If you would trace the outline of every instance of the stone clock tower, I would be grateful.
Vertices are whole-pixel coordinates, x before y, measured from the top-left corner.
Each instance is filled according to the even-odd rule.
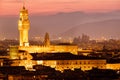
[[[19,46],[29,46],[28,32],[29,32],[30,27],[30,23],[28,17],[28,11],[29,10],[25,9],[24,5],[23,7],[20,11],[20,15],[18,23],[19,37]]]

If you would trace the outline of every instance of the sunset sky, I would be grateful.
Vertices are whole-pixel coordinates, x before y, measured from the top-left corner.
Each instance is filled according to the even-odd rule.
[[[29,13],[31,14],[42,13],[50,13],[65,12],[81,11],[88,12],[101,12],[101,11],[103,12],[116,10],[120,10],[120,0],[4,0],[0,0],[0,15],[15,15],[19,13],[19,11],[23,4],[23,1],[25,2],[25,6],[29,9]]]
[[[41,35],[45,33],[45,32],[49,32],[51,36],[55,34],[61,36],[65,37],[78,36],[82,34],[83,33],[87,34],[94,38],[101,38],[101,36],[107,37],[114,36],[114,38],[120,38],[120,31],[119,33],[120,27],[120,0],[0,0],[0,39],[4,38],[2,37],[13,38],[18,38],[18,31],[17,27],[19,16],[20,9],[25,5],[26,8],[28,9],[30,22],[30,37]],[[96,28],[99,27],[100,29]],[[102,29],[101,27],[102,25]]]

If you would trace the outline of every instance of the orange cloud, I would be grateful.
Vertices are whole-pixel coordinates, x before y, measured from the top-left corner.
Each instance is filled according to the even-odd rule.
[[[35,1],[31,0],[26,0],[26,3],[25,4],[27,8],[28,8],[31,13],[35,13],[48,12],[63,12],[78,11],[93,12],[98,11],[102,12],[100,11],[104,11],[119,10],[120,8],[120,0],[33,0]],[[23,5],[22,0],[0,0],[0,5],[1,13],[0,15],[5,14],[18,14],[19,11],[22,5]]]

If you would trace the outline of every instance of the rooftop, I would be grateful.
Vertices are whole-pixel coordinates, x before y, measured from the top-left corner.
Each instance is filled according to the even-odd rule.
[[[32,57],[33,55],[33,60],[97,60],[95,59],[100,60],[106,60],[104,58],[94,57],[84,56],[78,55],[74,55],[68,52],[61,52],[63,53],[57,52],[59,53],[31,53]]]

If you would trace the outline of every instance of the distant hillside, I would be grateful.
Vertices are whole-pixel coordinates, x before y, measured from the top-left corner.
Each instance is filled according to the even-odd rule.
[[[46,32],[50,33],[50,37],[61,36],[66,37],[73,36],[71,37],[77,36],[82,34],[80,33],[85,33],[91,36],[99,36],[103,35],[104,37],[104,34],[116,36],[120,34],[116,31],[120,30],[120,11],[116,11],[105,13],[87,13],[81,12],[77,11],[79,12],[63,13],[58,13],[54,15],[41,15],[39,14],[29,15],[29,17],[31,24],[30,30],[29,35],[30,33],[30,38],[36,36],[43,36],[45,32]],[[19,14],[18,16],[0,16],[0,38],[4,36],[7,38],[18,38],[18,29],[17,23],[19,18]],[[112,28],[113,30],[114,32],[111,31],[111,29]],[[107,27],[110,26],[111,28],[109,28]],[[108,29],[108,33],[107,30],[107,28]]]
[[[79,36],[84,33],[85,34],[86,34],[92,37],[93,38],[99,38],[103,37],[110,38],[120,38],[120,19],[115,19],[113,20],[107,20],[103,21],[93,22],[89,23],[81,24],[72,28],[61,34],[60,35],[64,37],[68,37],[66,38],[71,37]]]

